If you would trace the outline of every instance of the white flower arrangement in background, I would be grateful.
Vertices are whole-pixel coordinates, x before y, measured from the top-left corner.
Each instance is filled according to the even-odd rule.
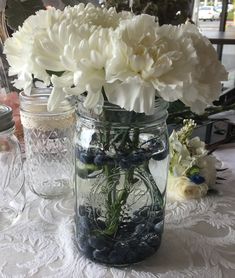
[[[176,199],[186,199],[199,198],[205,196],[209,188],[214,186],[216,181],[216,167],[217,159],[212,155],[208,155],[208,152],[205,148],[205,143],[198,137],[190,138],[193,130],[196,126],[193,120],[184,120],[184,126],[178,131],[173,131],[170,137],[170,163],[168,181],[168,192],[170,197]]]
[[[174,101],[179,99],[191,108],[194,112],[201,113],[206,106],[219,97],[221,90],[221,81],[227,79],[227,72],[218,60],[216,52],[211,44],[198,30],[196,26],[189,23],[177,26],[167,25],[159,26],[154,17],[144,14],[135,16],[130,12],[122,12],[118,13],[112,8],[108,10],[96,7],[91,4],[80,4],[73,7],[67,7],[62,11],[51,8],[47,10],[42,10],[29,17],[14,35],[6,41],[4,50],[10,65],[10,75],[17,75],[14,86],[24,90],[26,94],[30,94],[34,77],[40,79],[47,85],[53,87],[48,107],[52,111],[66,95],[77,95],[87,92],[85,104],[86,108],[94,108],[103,104],[104,98],[103,91],[109,101],[125,109],[148,114],[153,113],[154,101],[156,96],[168,101]]]

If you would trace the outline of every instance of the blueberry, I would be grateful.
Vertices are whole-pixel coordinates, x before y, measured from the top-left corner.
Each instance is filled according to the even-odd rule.
[[[159,234],[160,235],[163,233],[164,223],[163,219],[162,221],[158,222],[160,223],[155,224],[154,228],[155,232]]]
[[[126,156],[125,158],[123,158],[119,161],[119,165],[122,169],[126,170],[124,169],[128,169],[132,167],[133,165],[130,160],[130,158],[129,160]]]
[[[134,215],[138,216],[147,217],[149,214],[150,208],[148,207],[141,207],[141,208],[133,213]]]
[[[80,216],[88,216],[92,214],[92,207],[90,206],[80,205],[78,211]]]
[[[160,152],[155,153],[150,157],[155,160],[160,161],[166,158],[168,154],[168,149],[166,149]]]
[[[129,158],[131,163],[135,165],[139,165],[143,163],[147,159],[146,152],[144,149],[139,149],[137,150],[131,154]]]
[[[86,214],[86,206],[82,205],[80,205],[78,209],[78,212],[80,216],[85,216]]]
[[[126,254],[129,250],[129,246],[127,242],[116,242],[114,246],[114,248],[117,252],[121,252],[122,254]]]
[[[81,238],[78,242],[78,246],[79,250],[83,252],[86,256],[90,258],[91,256],[92,258],[92,253],[94,249],[89,245],[87,239],[82,238],[82,240]]]
[[[131,168],[132,164],[129,158],[129,154],[125,152],[117,151],[117,153],[115,159],[117,164],[123,169],[127,169]]]
[[[116,252],[118,251],[114,250],[109,254],[109,262],[113,264],[122,264],[126,263],[125,257],[122,253]]]
[[[161,237],[154,233],[150,233],[142,237],[142,241],[145,242],[151,247],[155,248],[155,249],[160,246],[161,238]]]
[[[155,249],[151,247],[146,243],[144,242],[140,242],[140,243],[137,247],[138,257],[139,259],[143,259],[149,256],[150,256],[155,253]]]
[[[80,150],[78,153],[78,157],[81,162],[85,164],[93,164],[94,160],[94,155],[93,151],[89,150],[85,151],[86,150]]]
[[[121,262],[119,263],[122,263],[126,262],[125,258],[127,253],[130,251],[130,247],[127,242],[118,242],[114,245],[114,249],[113,250],[117,256],[121,258]]]
[[[146,224],[140,224],[136,226],[134,234],[136,234],[136,235],[140,234],[144,232],[146,228]]]
[[[156,141],[156,139],[153,139],[149,141],[149,150],[152,152],[154,152],[158,151],[163,148],[163,146],[162,142]]]
[[[91,247],[93,247],[95,249],[101,250],[101,249],[110,247],[111,243],[103,237],[101,236],[91,236],[88,240],[89,243]]]
[[[95,157],[94,160],[94,164],[98,166],[102,166],[106,164],[110,165],[114,165],[114,161],[111,157],[107,156],[103,151],[102,153],[98,153]]]
[[[132,222],[128,222],[122,223],[119,225],[118,234],[121,235],[125,236],[125,235],[133,233],[136,225],[135,223],[131,221]]]
[[[94,159],[94,164],[98,166],[101,166],[105,164],[105,155],[102,155],[101,154],[97,155]]]
[[[141,223],[146,219],[141,216],[135,215],[134,215],[132,219],[135,224],[137,224]]]
[[[108,256],[110,252],[110,250],[109,249],[104,247],[103,249],[99,250],[97,250],[93,251],[93,257],[98,260],[103,262],[107,262],[108,260]]]
[[[158,215],[153,219],[152,223],[153,221],[153,225],[155,225],[162,221],[163,221],[163,215]]]
[[[99,219],[96,221],[96,223],[99,228],[99,229],[103,230],[107,229],[106,228],[105,222]]]
[[[139,243],[139,240],[137,238],[133,238],[129,240],[128,239],[128,243],[131,248],[135,248]]]
[[[125,256],[127,258],[125,259],[126,263],[134,263],[138,261],[137,258],[137,254],[134,249],[133,251],[131,250],[129,250]]]
[[[190,177],[189,177],[192,182],[196,184],[201,184],[205,182],[205,178],[197,174],[194,175]]]
[[[78,232],[84,234],[88,233],[90,229],[90,224],[89,219],[85,216],[80,216],[78,219]]]

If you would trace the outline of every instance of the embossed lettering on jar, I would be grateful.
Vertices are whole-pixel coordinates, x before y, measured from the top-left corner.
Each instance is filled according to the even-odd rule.
[[[160,245],[163,231],[166,185],[168,169],[168,139],[166,123],[167,111],[167,105],[164,101],[157,99],[155,105],[155,111],[153,115],[148,115],[127,111],[109,103],[104,104],[102,113],[98,115],[84,108],[82,100],[80,98],[77,109],[78,117],[75,147],[76,151],[76,167],[75,171],[76,187],[76,211],[75,215],[77,243],[80,251],[92,260],[102,263],[113,265],[126,265],[139,262],[152,255],[156,252]]]

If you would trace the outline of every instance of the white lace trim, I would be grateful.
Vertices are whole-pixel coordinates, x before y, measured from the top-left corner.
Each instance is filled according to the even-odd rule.
[[[64,129],[69,127],[75,123],[75,112],[71,113],[62,115],[50,116],[46,116],[30,115],[21,111],[20,115],[21,117],[21,121],[23,126],[28,129],[39,129],[43,131],[49,131],[55,129]]]

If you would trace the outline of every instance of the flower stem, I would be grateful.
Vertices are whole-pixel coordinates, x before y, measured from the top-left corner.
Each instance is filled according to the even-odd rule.
[[[134,169],[131,165],[129,169],[125,170],[125,176],[122,188],[117,191],[117,186],[120,185],[120,170],[119,166],[108,165],[104,165],[104,173],[106,177],[106,181],[103,192],[106,196],[106,212],[107,210],[106,219],[106,229],[102,233],[110,236],[115,235],[122,220],[123,210],[127,202],[128,197],[135,182],[134,177]],[[139,143],[139,129],[134,127],[133,131],[133,135],[130,137],[131,128],[124,130],[120,133],[113,136],[116,138],[120,138],[119,150],[129,150],[128,152],[134,151],[138,147]],[[109,126],[105,127],[103,147],[104,145],[105,150],[109,150],[110,146],[111,139],[111,130]],[[136,113],[131,113],[131,117],[128,118],[129,122],[132,122],[134,117]],[[103,112],[104,117],[105,119],[105,111]]]

